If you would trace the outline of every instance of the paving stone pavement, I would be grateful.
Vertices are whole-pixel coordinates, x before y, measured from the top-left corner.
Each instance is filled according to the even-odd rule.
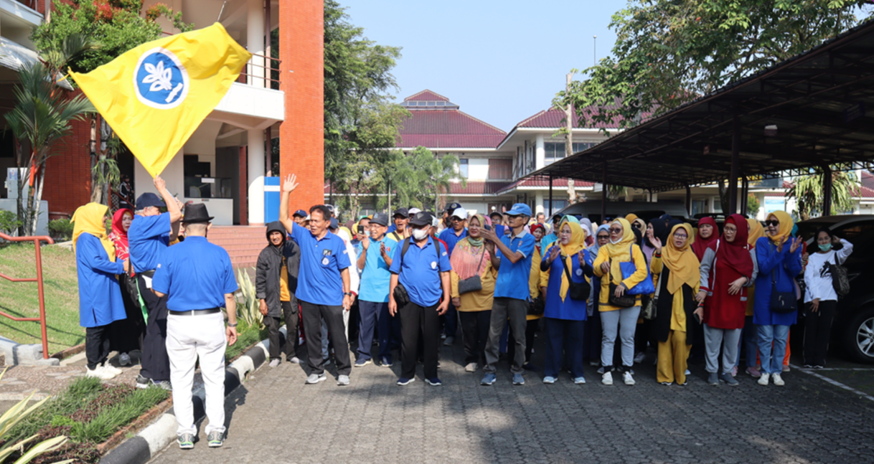
[[[433,388],[422,381],[421,365],[415,382],[407,387],[395,386],[400,363],[389,369],[373,365],[353,369],[350,387],[337,387],[335,369],[326,381],[314,386],[303,385],[306,375],[302,367],[284,362],[277,368],[262,367],[226,399],[228,435],[223,449],[208,449],[202,429],[194,450],[182,451],[173,443],[155,457],[152,463],[199,463],[390,462],[483,462],[566,463],[584,461],[606,463],[821,463],[870,462],[874,453],[874,403],[801,372],[785,374],[786,387],[761,387],[751,378],[739,373],[740,387],[706,385],[702,366],[693,366],[689,386],[660,386],[655,380],[652,351],[644,363],[636,367],[637,386],[625,386],[617,376],[614,386],[603,386],[594,368],[586,367],[587,385],[574,385],[566,372],[555,385],[543,385],[539,373],[527,373],[525,386],[512,386],[507,366],[502,361],[497,383],[490,388],[478,385],[483,372],[464,373],[462,349],[458,341],[451,349],[443,347],[440,375],[445,385]],[[543,363],[537,352],[533,361]]]

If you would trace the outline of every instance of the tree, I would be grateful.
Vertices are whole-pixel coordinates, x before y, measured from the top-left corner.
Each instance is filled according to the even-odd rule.
[[[457,156],[449,154],[437,159],[429,149],[420,146],[408,155],[396,158],[392,164],[391,169],[395,171],[393,187],[396,193],[397,202],[404,206],[413,206],[423,209],[429,209],[433,206],[433,211],[440,211],[440,194],[445,195],[449,193],[452,179],[458,177],[459,161]],[[466,187],[466,179],[460,178],[461,185]]]
[[[806,220],[822,213],[823,209],[823,178],[824,174],[822,168],[813,168],[810,175],[798,177],[787,193],[787,197],[796,199],[796,208],[794,213],[802,219]],[[846,172],[838,171],[833,166],[832,171],[832,194],[831,211],[832,215],[854,210],[854,193],[858,192],[860,185],[853,171]]]
[[[751,217],[756,217],[756,216],[761,208],[761,205],[758,199],[754,194],[750,193],[747,199],[747,215]]]
[[[730,83],[735,82],[811,48],[859,23],[854,12],[867,13],[873,8],[866,0],[736,0],[729,2],[722,0],[634,0],[613,16],[610,26],[618,35],[611,54],[585,71],[589,79],[573,82],[568,90],[559,92],[553,104],[559,109],[573,103],[581,125],[593,127],[600,122],[609,127],[629,128],[638,123],[648,113],[661,114]]]

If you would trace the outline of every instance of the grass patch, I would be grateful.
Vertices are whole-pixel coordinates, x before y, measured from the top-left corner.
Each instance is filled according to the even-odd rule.
[[[3,438],[13,443],[36,434],[43,428],[47,426],[59,426],[68,425],[66,420],[61,418],[71,416],[89,403],[100,394],[103,388],[100,379],[83,377],[73,381],[63,393],[54,397],[16,426]]]
[[[268,328],[260,329],[256,326],[250,326],[244,321],[238,318],[238,327],[237,325],[238,338],[235,344],[226,348],[226,359],[230,360],[241,354],[247,349],[258,342],[267,338],[268,332]]]
[[[70,435],[71,439],[78,442],[86,442],[101,443],[107,439],[120,428],[138,417],[168,397],[169,393],[159,388],[149,388],[147,389],[136,389],[124,398],[122,402],[110,408],[103,410],[92,420],[84,423],[78,422],[72,425]]]
[[[41,248],[43,268],[46,311],[50,354],[84,342],[85,330],[79,326],[78,290],[75,255],[72,251],[56,246],[45,246]],[[16,317],[39,317],[38,287],[36,282],[14,283],[0,277],[0,310]],[[33,244],[16,244],[0,248],[0,273],[15,278],[36,278],[36,268]],[[16,322],[0,316],[0,335],[24,344],[36,344],[41,343],[40,323],[36,322]]]

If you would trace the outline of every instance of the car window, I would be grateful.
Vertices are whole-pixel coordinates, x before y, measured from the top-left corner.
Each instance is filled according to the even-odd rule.
[[[849,267],[855,264],[863,264],[869,267],[871,260],[872,243],[874,243],[874,221],[858,222],[836,228],[833,232],[840,238],[846,239],[854,245],[854,251],[846,263]]]

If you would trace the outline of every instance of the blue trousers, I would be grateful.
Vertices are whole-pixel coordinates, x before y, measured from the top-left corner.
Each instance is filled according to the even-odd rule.
[[[442,316],[444,327],[444,332],[447,337],[451,336],[454,337],[456,336],[458,325],[458,313],[455,307],[450,302],[447,312]]]
[[[401,325],[399,316],[391,316],[388,307],[388,303],[374,303],[380,307],[377,314],[377,327],[379,347],[379,358],[385,358],[389,363],[393,362],[392,353],[392,349],[400,349],[401,339]]]
[[[558,377],[562,364],[562,352],[567,358],[567,363],[574,378],[584,377],[582,354],[585,328],[585,321],[566,320],[550,318],[544,318],[546,331],[546,353],[544,371],[544,376]]]
[[[373,358],[371,353],[373,341],[374,331],[376,327],[380,311],[380,306],[387,306],[387,303],[378,303],[359,300],[359,327],[357,357],[358,360],[368,360]]]
[[[782,374],[783,363],[790,326],[786,325],[758,325],[758,347],[763,373],[774,374]]]

